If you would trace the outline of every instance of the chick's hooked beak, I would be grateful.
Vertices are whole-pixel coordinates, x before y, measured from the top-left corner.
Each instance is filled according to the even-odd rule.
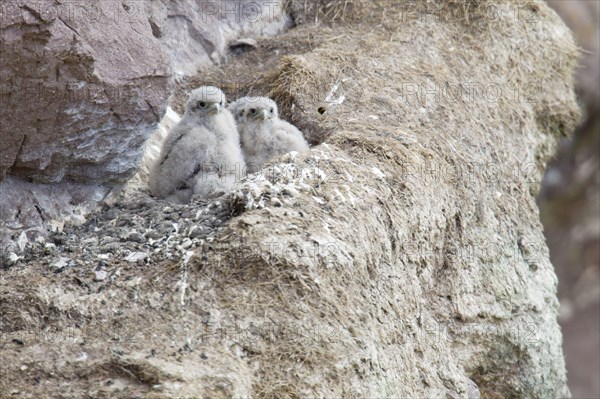
[[[264,110],[261,110],[262,119],[265,120],[272,118],[267,109],[262,109]]]
[[[211,103],[209,107],[210,112],[214,113],[218,113],[222,111],[223,108],[220,103]]]

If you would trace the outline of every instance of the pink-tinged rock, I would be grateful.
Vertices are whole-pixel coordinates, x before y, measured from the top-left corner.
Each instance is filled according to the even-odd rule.
[[[108,1],[94,2],[11,0],[0,5],[0,43],[2,54],[0,61],[0,137],[0,181],[8,174],[39,182],[58,182],[64,179],[88,183],[123,181],[134,174],[146,140],[164,113],[170,89],[170,61],[153,33],[145,3],[140,1]]]

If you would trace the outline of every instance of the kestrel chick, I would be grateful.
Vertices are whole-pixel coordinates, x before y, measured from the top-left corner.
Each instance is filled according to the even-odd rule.
[[[245,165],[240,146],[240,140],[235,121],[230,111],[225,108],[226,100],[224,93],[218,88],[211,86],[204,86],[192,91],[186,104],[185,114],[182,119],[169,133],[162,148],[161,153],[151,171],[149,178],[150,191],[157,197],[180,203],[189,202],[193,194],[208,198],[230,190],[233,184],[241,178]]]
[[[272,100],[265,97],[243,97],[232,103],[229,108],[234,115],[239,126],[242,151],[244,155],[248,172],[253,173],[260,170],[265,162],[273,158],[292,151],[304,152],[310,149],[301,131],[291,124],[279,118],[277,104]]]

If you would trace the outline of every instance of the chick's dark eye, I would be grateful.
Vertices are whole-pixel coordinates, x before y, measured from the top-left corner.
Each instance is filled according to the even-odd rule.
[[[270,110],[271,115],[273,113],[274,111],[274,110],[272,107]]]
[[[256,112],[256,109],[250,109],[250,113],[253,114],[257,113]]]
[[[198,104],[200,108],[205,108],[207,104],[205,103],[207,102],[199,102]]]

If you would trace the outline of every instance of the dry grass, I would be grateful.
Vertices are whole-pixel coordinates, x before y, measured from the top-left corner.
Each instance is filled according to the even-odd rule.
[[[439,97],[428,103],[402,101],[403,84],[433,84],[437,89],[447,87],[449,83],[464,84],[478,79],[500,85],[502,89],[531,82],[562,81],[571,86],[576,50],[569,35],[556,40],[553,48],[542,48],[534,41],[521,39],[551,34],[541,24],[519,25],[521,38],[503,40],[499,32],[514,32],[513,21],[490,21],[489,5],[479,1],[450,1],[426,2],[427,12],[432,11],[446,27],[442,33],[423,19],[423,9],[410,10],[390,1],[368,2],[306,2],[297,29],[284,36],[264,42],[255,52],[242,55],[223,75],[235,77],[222,84],[223,89],[234,97],[251,93],[269,96],[277,102],[284,116],[302,129],[313,144],[327,143],[351,157],[383,169],[393,165],[403,171],[417,163],[432,160],[446,168],[455,168],[478,159],[490,159],[507,163],[527,156],[522,152],[511,155],[494,143],[511,141],[510,148],[534,148],[533,159],[541,172],[554,148],[554,137],[569,131],[577,121],[579,110],[573,98],[566,98],[563,83],[544,84],[518,98],[504,96],[493,103],[478,91],[464,93],[459,90]],[[382,272],[377,267],[351,271],[335,268],[330,272],[321,268],[318,277],[322,284],[315,284],[315,271],[271,253],[241,257],[229,253],[221,247],[218,251],[224,262],[211,265],[203,264],[201,274],[224,290],[222,308],[252,313],[263,313],[266,318],[300,320],[319,320],[322,313],[346,327],[355,321],[347,309],[362,308],[366,304],[354,295],[342,301],[335,287],[339,284],[352,292]],[[336,345],[308,342],[297,343],[283,335],[251,355],[263,364],[254,388],[257,397],[303,398],[304,392],[288,381],[309,379],[310,370],[322,364],[335,364],[339,349]],[[389,212],[411,196],[411,187],[401,174],[392,180],[396,186],[387,195]],[[474,375],[485,396],[493,397],[492,392],[500,391],[510,395],[514,378],[491,382]],[[231,238],[248,228],[248,242],[258,244],[259,237],[269,237],[270,233],[257,228],[232,226]],[[466,203],[474,188],[456,175],[457,195]],[[268,67],[251,76],[239,72],[260,58]],[[292,223],[302,226],[302,221],[269,212],[271,224]],[[324,186],[314,191],[330,202],[335,202],[338,197]],[[541,18],[554,18],[535,3],[526,3]],[[475,72],[467,66],[483,56],[489,63]],[[360,221],[365,214],[346,208],[344,217]],[[507,175],[497,177],[499,181],[509,181],[514,170],[497,170]],[[304,201],[298,206],[305,212],[320,212]],[[391,190],[370,180],[367,184],[380,192]],[[445,254],[442,263],[448,267],[453,261],[452,254]],[[346,329],[337,343],[349,345]],[[526,125],[521,133],[510,137],[506,134]],[[403,17],[404,24],[393,26],[390,21]],[[534,67],[541,60],[550,64],[550,68]],[[461,120],[450,122],[448,118],[462,114]],[[431,49],[431,43],[452,43]],[[379,29],[360,30],[362,26],[374,26]],[[196,78],[202,80],[211,73],[204,72]],[[508,3],[497,2],[496,7],[509,7]],[[459,234],[458,229],[450,229],[446,234]],[[520,47],[518,55],[512,45],[516,42]],[[252,294],[243,293],[248,286],[252,286]],[[277,56],[269,55],[278,49],[282,50]],[[423,117],[418,109],[428,110]],[[355,245],[369,246],[360,240]],[[288,45],[298,42],[298,49]],[[484,173],[476,168],[471,173]],[[490,75],[485,69],[497,71]]]

